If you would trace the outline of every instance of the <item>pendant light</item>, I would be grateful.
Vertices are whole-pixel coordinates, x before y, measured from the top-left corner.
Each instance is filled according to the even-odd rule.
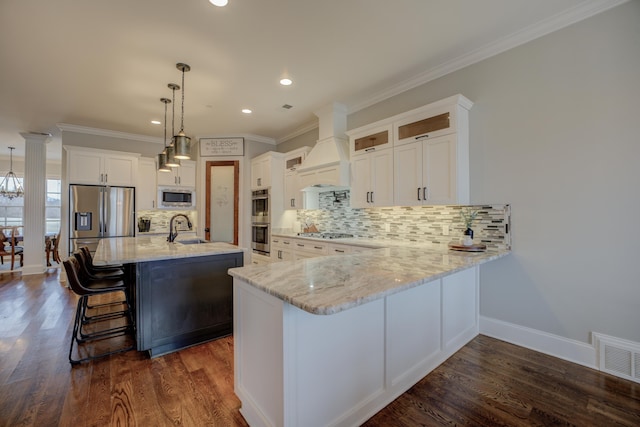
[[[167,140],[167,104],[172,102],[167,98],[162,98],[160,99],[164,104],[164,136],[163,141],[164,149],[162,153],[158,154],[158,171],[165,172],[171,172],[171,168],[166,164],[167,158],[167,152],[166,154],[167,146],[166,142]]]
[[[184,73],[190,71],[190,66],[183,63],[177,63],[175,67],[182,72],[182,101],[181,124],[181,128],[179,133],[173,137],[173,142],[175,149],[175,158],[180,159],[190,159],[191,143],[191,138],[186,136],[184,130],[184,94],[185,90],[184,85]]]
[[[22,197],[24,194],[24,190],[17,177],[12,170],[12,153],[15,147],[8,147],[10,150],[10,170],[3,179],[0,185],[0,195],[9,199],[13,199],[17,197]]]
[[[180,160],[175,157],[175,146],[173,140],[167,147],[166,150],[166,165],[170,167],[180,167]],[[175,133],[175,126],[174,122],[175,116],[175,91],[181,87],[176,84],[169,82],[168,86],[172,91],[172,99],[173,97],[172,106],[172,135],[176,134]]]

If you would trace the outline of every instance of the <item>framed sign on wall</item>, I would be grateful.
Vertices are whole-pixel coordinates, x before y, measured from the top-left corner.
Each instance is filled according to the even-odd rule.
[[[231,137],[227,138],[200,138],[200,156],[210,157],[211,156],[244,156],[244,138],[240,137]]]

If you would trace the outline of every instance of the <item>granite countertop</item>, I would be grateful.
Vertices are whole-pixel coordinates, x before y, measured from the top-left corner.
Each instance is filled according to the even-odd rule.
[[[106,264],[131,263],[182,258],[189,257],[244,252],[244,249],[231,244],[218,242],[194,244],[168,243],[165,236],[143,236],[141,237],[129,237],[102,239],[99,244],[94,259],[95,265]]]
[[[413,245],[409,247],[390,247],[351,254],[318,257],[294,261],[288,261],[230,269],[229,274],[246,282],[263,291],[310,313],[326,315],[336,313],[393,294],[480,264],[506,256],[511,251],[461,252],[452,251],[433,245]],[[348,239],[340,239],[341,243]]]

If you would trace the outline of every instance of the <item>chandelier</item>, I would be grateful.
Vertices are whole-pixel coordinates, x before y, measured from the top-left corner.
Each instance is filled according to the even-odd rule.
[[[7,198],[12,199],[17,197],[21,197],[25,194],[22,186],[19,180],[12,170],[12,153],[15,147],[9,147],[10,151],[10,170],[3,179],[0,183],[0,195]]]

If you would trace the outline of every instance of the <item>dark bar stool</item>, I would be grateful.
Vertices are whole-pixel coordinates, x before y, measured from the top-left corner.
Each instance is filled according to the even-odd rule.
[[[134,334],[135,328],[128,290],[124,281],[120,279],[91,279],[85,275],[78,257],[73,256],[63,262],[70,288],[80,297],[77,305],[69,353],[69,360],[72,365],[110,355],[135,349],[135,339]],[[73,348],[75,343],[79,353],[84,344],[116,337],[126,336],[130,336],[132,343],[117,349],[99,352],[77,359],[73,359]],[[121,293],[125,296],[123,300],[90,306],[88,303],[89,297],[109,294]],[[112,320],[124,319],[124,324],[117,326],[108,325]],[[113,311],[113,304],[119,304],[120,308]],[[88,310],[94,310],[98,313],[89,314]],[[89,325],[94,327],[90,330],[86,329]]]
[[[82,247],[73,254],[79,260],[84,275],[92,280],[101,279],[123,279],[124,273],[122,266],[97,266],[93,265],[92,257],[88,247]]]

